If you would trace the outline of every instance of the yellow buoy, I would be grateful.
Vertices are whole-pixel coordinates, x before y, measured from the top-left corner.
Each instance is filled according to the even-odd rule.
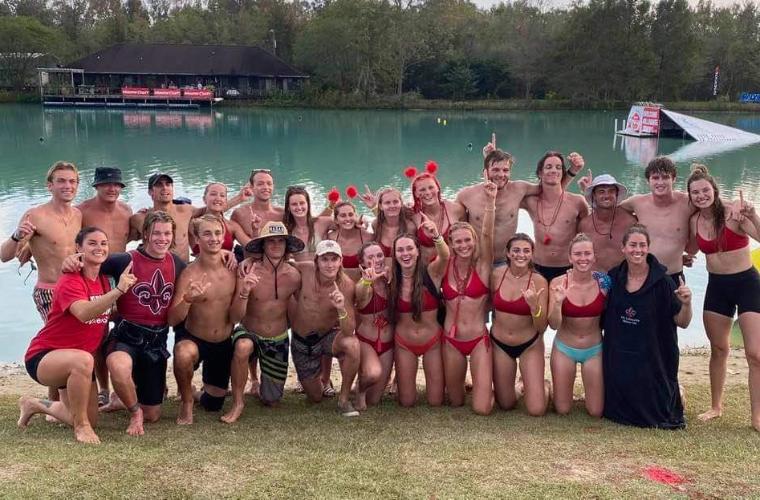
[[[445,127],[447,125],[447,121],[445,118],[442,123]]]
[[[751,256],[753,265],[759,270],[760,270],[760,248],[757,248],[751,252]]]

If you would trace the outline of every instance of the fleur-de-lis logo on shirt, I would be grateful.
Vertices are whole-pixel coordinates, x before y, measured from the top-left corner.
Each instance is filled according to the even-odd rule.
[[[630,307],[625,310],[625,313],[628,318],[632,318],[636,316],[637,313],[636,310],[631,307]]]
[[[153,314],[157,314],[164,308],[169,306],[173,293],[174,287],[173,283],[166,283],[161,272],[157,268],[152,277],[150,283],[141,282],[132,288],[132,292],[138,299],[139,304],[148,307]]]

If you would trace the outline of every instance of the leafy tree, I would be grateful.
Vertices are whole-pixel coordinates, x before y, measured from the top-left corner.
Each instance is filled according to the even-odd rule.
[[[36,19],[24,16],[5,16],[0,18],[0,81],[6,80],[13,88],[20,90],[24,88],[28,80],[33,77],[37,63],[38,58],[51,52],[61,46],[62,41],[59,33],[52,28],[45,26]]]

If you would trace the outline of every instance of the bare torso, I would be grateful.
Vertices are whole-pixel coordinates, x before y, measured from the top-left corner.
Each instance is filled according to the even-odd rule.
[[[545,266],[558,267],[569,265],[568,254],[570,242],[577,232],[577,225],[580,218],[588,214],[588,207],[583,197],[579,195],[565,192],[563,196],[557,196],[550,200],[545,199],[545,195],[524,197],[522,205],[528,212],[533,222],[535,239],[534,263]]]
[[[239,224],[242,229],[251,239],[258,235],[254,233],[253,228],[254,214],[258,216],[261,220],[260,224],[263,226],[266,222],[273,221],[282,222],[284,211],[282,207],[270,206],[265,209],[256,209],[253,203],[236,208],[232,213],[231,220]]]
[[[63,260],[75,252],[75,239],[82,226],[82,213],[76,208],[71,206],[69,214],[65,216],[53,208],[50,202],[28,210],[22,218],[27,216],[36,229],[29,242],[31,252],[37,264],[38,270],[38,283],[55,284],[60,276]]]
[[[520,204],[526,195],[526,191],[535,186],[523,181],[509,181],[505,187],[497,192],[495,207],[494,248],[494,261],[500,261],[504,259],[506,243],[515,233],[517,229],[518,215]],[[484,215],[484,184],[480,183],[476,185],[467,187],[461,190],[456,200],[466,208],[469,222],[475,229],[478,234],[482,234],[482,227]]]
[[[649,247],[649,252],[655,255],[660,263],[666,266],[669,274],[680,272],[683,267],[683,254],[689,238],[689,219],[693,211],[689,204],[687,194],[677,191],[672,193],[672,200],[666,203],[656,203],[652,194],[634,196],[624,201],[621,206],[632,209],[641,224],[645,225],[650,235],[651,243]]]
[[[187,330],[193,335],[203,340],[216,343],[226,339],[230,336],[234,325],[231,322],[229,312],[236,285],[236,277],[234,272],[227,269],[220,259],[213,268],[203,266],[200,260],[196,260],[183,271],[180,278],[184,284],[191,280],[208,282],[213,284],[206,292],[203,300],[192,304],[189,310],[185,323]]]
[[[594,269],[599,271],[606,272],[623,262],[622,243],[622,238],[626,230],[637,221],[636,217],[621,208],[615,208],[614,220],[610,213],[602,214],[596,211],[581,219],[578,225],[578,232],[586,233],[592,239],[596,263]]]
[[[312,266],[307,266],[302,269],[302,280],[300,289],[296,294],[296,301],[293,317],[291,323],[293,331],[304,336],[312,332],[327,333],[338,325],[337,311],[330,301],[329,295],[334,289],[334,283],[318,283]],[[344,296],[346,309],[353,307],[354,283],[347,277],[339,287]]]
[[[263,337],[275,337],[287,331],[288,325],[288,302],[301,285],[301,276],[298,270],[288,263],[281,263],[277,270],[277,290],[275,294],[275,271],[271,266],[257,263],[253,265],[255,274],[259,277],[259,281],[251,291],[242,323],[245,328]]]
[[[78,207],[82,214],[82,227],[93,226],[100,228],[106,233],[109,241],[109,251],[113,253],[126,251],[126,245],[129,240],[130,228],[130,217],[133,215],[132,210],[126,203],[119,201],[110,206],[100,202],[95,198],[91,198],[81,203]]]

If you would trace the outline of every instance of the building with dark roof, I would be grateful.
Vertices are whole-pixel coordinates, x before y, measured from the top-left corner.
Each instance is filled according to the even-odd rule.
[[[93,94],[114,94],[122,88],[147,88],[152,89],[175,88],[200,88],[213,89],[216,96],[224,97],[247,96],[255,97],[269,94],[276,91],[287,92],[300,88],[301,84],[308,76],[294,68],[264,49],[250,46],[165,44],[144,44],[130,43],[111,46],[68,64],[67,68],[77,70],[71,74],[72,93],[79,93],[83,90]]]

